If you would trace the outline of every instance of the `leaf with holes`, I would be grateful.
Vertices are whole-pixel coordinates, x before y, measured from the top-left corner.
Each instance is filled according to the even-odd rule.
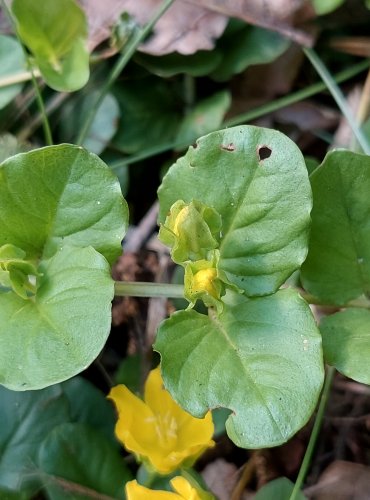
[[[166,175],[158,192],[160,203],[159,221],[163,223],[173,203],[180,199],[188,203],[195,199],[217,210],[222,218],[222,234],[219,267],[226,272],[228,279],[251,296],[274,293],[294,270],[298,268],[306,257],[311,205],[311,191],[304,160],[297,146],[284,135],[276,131],[252,126],[241,126],[211,133],[198,140],[195,147],[190,147],[187,153],[172,166]]]
[[[306,289],[321,300],[331,304],[341,305],[362,295],[370,296],[370,157],[348,151],[333,151],[327,155],[320,167],[315,170],[311,176],[314,204],[312,215],[312,223],[307,260],[302,267],[302,281]]]
[[[275,446],[285,442],[305,424],[314,410],[320,391],[324,374],[321,347],[321,338],[310,310],[306,303],[294,291],[282,290],[271,296],[251,299],[242,298],[234,305],[225,305],[222,313],[218,316],[212,311],[208,317],[193,310],[176,312],[160,326],[155,347],[161,356],[161,367],[165,386],[180,405],[196,417],[202,417],[209,408],[226,407],[232,412],[226,423],[226,428],[229,436],[239,447],[256,448]]]

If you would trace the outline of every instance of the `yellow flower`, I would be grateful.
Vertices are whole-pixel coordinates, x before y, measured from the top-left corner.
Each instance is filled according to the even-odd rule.
[[[118,411],[118,419],[115,429],[116,435],[128,451],[135,453],[145,464],[150,466],[160,474],[168,474],[172,472],[185,462],[190,465],[209,447],[214,445],[212,438],[214,428],[210,411],[203,419],[196,418],[184,411],[172,398],[163,386],[159,367],[151,371],[146,382],[143,401],[129,391],[125,385],[119,385],[111,389],[108,397],[114,401]]]
[[[179,475],[170,481],[172,487],[175,493],[157,490],[151,490],[139,484],[134,480],[126,483],[127,500],[210,500],[215,498],[210,494],[194,486],[183,477]]]

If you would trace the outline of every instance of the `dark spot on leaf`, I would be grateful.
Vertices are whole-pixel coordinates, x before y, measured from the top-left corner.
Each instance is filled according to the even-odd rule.
[[[272,153],[272,151],[268,146],[264,145],[258,147],[257,152],[259,159],[259,161],[262,161],[270,157]]]
[[[231,143],[227,145],[221,145],[221,149],[223,150],[232,152],[235,151],[235,147],[233,143]]]

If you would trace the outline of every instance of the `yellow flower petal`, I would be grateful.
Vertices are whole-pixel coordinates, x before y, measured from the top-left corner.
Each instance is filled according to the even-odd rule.
[[[123,385],[113,388],[108,397],[112,399],[116,404],[119,416],[115,431],[118,438],[124,445],[126,449],[135,453],[147,464],[151,465],[159,474],[169,474],[178,468],[183,462],[192,463],[206,448],[215,445],[211,438],[214,430],[211,414],[209,412],[204,419],[197,419],[183,410],[172,398],[164,388],[159,368],[151,371],[145,385],[145,402],[134,395]]]
[[[170,481],[171,485],[176,492],[184,500],[201,500],[201,498],[197,491],[185,478],[181,476],[177,476]]]
[[[126,483],[126,492],[127,500],[183,500],[183,497],[175,493],[168,492],[156,490],[151,490],[145,487],[138,484],[136,480]]]

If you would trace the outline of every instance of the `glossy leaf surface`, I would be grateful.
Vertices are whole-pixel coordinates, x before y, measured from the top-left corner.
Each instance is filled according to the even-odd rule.
[[[370,157],[344,150],[329,153],[322,164],[313,172],[311,179],[314,203],[312,214],[312,225],[307,259],[302,268],[302,279],[305,289],[326,303],[341,305],[364,294],[370,295]]]
[[[370,311],[361,309],[349,309],[326,317],[321,321],[320,325],[323,341],[324,356],[327,362],[343,374],[348,377],[365,384],[370,384],[370,366],[369,362],[370,342]]]
[[[75,91],[85,85],[89,77],[89,56],[86,43],[87,39],[87,23],[83,12],[74,0],[49,0],[41,2],[36,2],[32,0],[14,0],[12,4],[12,11],[16,19],[18,32],[22,40],[32,53],[40,70],[48,85],[56,90],[65,91]]]
[[[0,68],[0,78],[8,77],[17,75],[17,73],[24,72],[26,68],[25,58],[21,47],[17,40],[11,37],[0,35],[0,59],[1,63]],[[13,85],[7,86],[0,88],[0,109],[6,106],[22,89],[22,84],[15,84]]]
[[[24,250],[29,258],[49,257],[63,244],[70,244],[83,247],[91,245],[111,263],[121,254],[121,241],[126,231],[128,215],[127,205],[121,194],[118,180],[98,157],[77,146],[69,145],[61,145],[47,147],[14,156],[2,163],[0,169],[0,246],[10,243]]]
[[[69,498],[82,500],[90,498],[106,495],[116,499],[124,499],[124,485],[127,480],[131,479],[131,475],[118,451],[110,442],[86,425],[65,423],[55,428],[42,443],[39,453],[38,463],[42,471],[46,474],[45,486],[50,500],[62,500]]]
[[[190,147],[187,153],[172,166],[166,175],[158,192],[160,203],[159,221],[163,223],[173,203],[180,199],[187,203],[195,199],[215,209],[222,216],[222,235],[219,267],[226,272],[228,279],[251,296],[274,293],[294,270],[298,268],[306,256],[311,204],[311,191],[304,160],[296,145],[285,136],[277,131],[249,126],[241,126],[211,133],[197,141],[196,147]]]
[[[0,293],[0,383],[15,390],[38,389],[66,379],[85,369],[99,354],[109,334],[111,319],[111,303],[114,285],[107,261],[91,247],[81,248],[65,246],[50,259],[40,263],[39,270],[42,275],[34,300],[24,300],[13,292]]]
[[[37,481],[36,468],[36,459],[39,446],[44,437],[57,425],[68,419],[68,407],[60,386],[53,386],[42,391],[34,392],[30,391],[22,392],[16,392],[0,387],[0,396],[1,400],[0,413],[1,426],[0,431],[0,486],[9,490],[28,492],[33,491],[35,480]]]
[[[295,292],[285,290],[268,297],[251,299],[240,297],[236,305],[225,305],[222,313],[218,316],[212,311],[208,317],[193,311],[179,311],[163,322],[159,330],[155,348],[161,355],[162,376],[166,387],[178,403],[195,416],[202,417],[209,408],[223,407],[233,411],[225,424],[229,436],[239,447],[254,448],[275,446],[286,441],[305,424],[313,412],[319,395],[324,375],[321,348],[321,338],[309,307]]]

